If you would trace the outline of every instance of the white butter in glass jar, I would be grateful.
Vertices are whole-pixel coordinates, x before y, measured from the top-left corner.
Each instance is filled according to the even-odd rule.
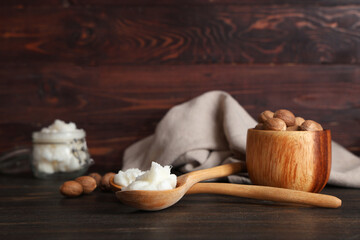
[[[35,176],[39,178],[46,179],[52,178],[69,179],[82,175],[86,172],[88,168],[93,162],[89,154],[85,138],[86,134],[83,129],[77,129],[75,124],[71,122],[68,124],[60,120],[55,120],[53,124],[46,128],[44,128],[38,132],[34,132],[32,136],[33,142],[32,161],[32,169]]]

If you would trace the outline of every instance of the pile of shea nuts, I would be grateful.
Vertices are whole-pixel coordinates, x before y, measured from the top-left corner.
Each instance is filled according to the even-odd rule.
[[[95,190],[97,186],[99,186],[101,190],[106,191],[112,190],[111,189],[109,181],[111,177],[115,175],[115,173],[110,172],[102,176],[98,173],[92,173],[87,176],[83,176],[79,177],[74,180],[64,182],[60,187],[60,193],[65,196],[68,197],[75,197],[79,196],[83,194],[89,194]]]
[[[258,118],[258,123],[254,129],[261,130],[266,130],[287,131],[319,131],[323,130],[322,126],[318,123],[312,120],[306,120],[301,117],[296,117],[291,111],[284,109],[280,109],[274,112],[267,110],[261,113]]]

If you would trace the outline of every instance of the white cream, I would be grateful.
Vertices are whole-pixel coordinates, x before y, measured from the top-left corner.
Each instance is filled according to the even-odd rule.
[[[121,169],[114,177],[114,183],[121,186],[126,187],[136,180],[136,178],[144,174],[145,172],[140,170],[136,168],[132,168],[125,171],[121,171]]]
[[[161,165],[155,162],[152,162],[150,170],[143,172],[137,169],[130,169],[124,172],[120,171],[114,178],[114,182],[119,185],[123,186],[122,191],[139,190],[168,190],[176,188],[177,179],[176,175],[171,173],[171,166],[166,166],[162,167]]]
[[[55,120],[53,124],[46,128],[43,128],[41,131],[33,133],[33,159],[32,163],[36,171],[47,174],[52,174],[58,172],[72,172],[80,169],[89,162],[89,156],[85,139],[85,131],[81,129],[77,129],[75,124],[71,122],[68,124],[60,120]]]
[[[59,120],[55,120],[54,123],[38,132],[34,132],[32,136],[34,142],[46,142],[44,143],[53,142],[51,143],[62,142],[67,141],[75,139],[81,139],[85,137],[85,131],[82,129],[77,129],[75,123],[70,122],[68,124],[63,121]]]
[[[42,128],[41,132],[44,133],[53,133],[68,132],[72,132],[78,130],[75,124],[75,123],[72,122],[68,123],[68,124],[61,120],[55,120],[54,123],[47,127],[43,128]]]

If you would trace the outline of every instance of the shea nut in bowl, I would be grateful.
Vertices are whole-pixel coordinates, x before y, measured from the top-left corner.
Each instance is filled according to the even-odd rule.
[[[330,174],[331,164],[331,135],[330,130],[314,131],[278,131],[249,129],[247,133],[246,160],[247,169],[251,180],[254,184],[292,189],[297,190],[311,192],[319,192],[323,189],[327,182]]]
[[[33,146],[31,163],[33,172],[35,177],[43,179],[72,179],[82,175],[86,172],[89,166],[93,164],[93,161],[90,157],[87,147],[85,136],[86,136],[85,131],[81,129],[77,129],[75,123],[66,123],[60,120],[56,120],[53,124],[46,128],[43,128],[41,131],[33,133]]]

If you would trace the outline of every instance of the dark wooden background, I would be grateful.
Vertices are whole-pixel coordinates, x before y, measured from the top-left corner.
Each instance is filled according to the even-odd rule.
[[[332,130],[333,138],[355,154],[360,154],[360,0],[335,1],[331,0],[310,1],[188,0],[181,1],[171,0],[126,0],[122,1],[108,0],[27,0],[0,0],[0,153],[16,147],[30,144],[32,132],[51,123],[56,118],[74,122],[88,133],[88,145],[98,168],[114,171],[120,169],[123,150],[132,143],[152,133],[157,123],[171,106],[190,99],[206,91],[218,89],[228,91],[254,116],[266,109],[288,108],[298,115],[321,122],[323,126]]]

